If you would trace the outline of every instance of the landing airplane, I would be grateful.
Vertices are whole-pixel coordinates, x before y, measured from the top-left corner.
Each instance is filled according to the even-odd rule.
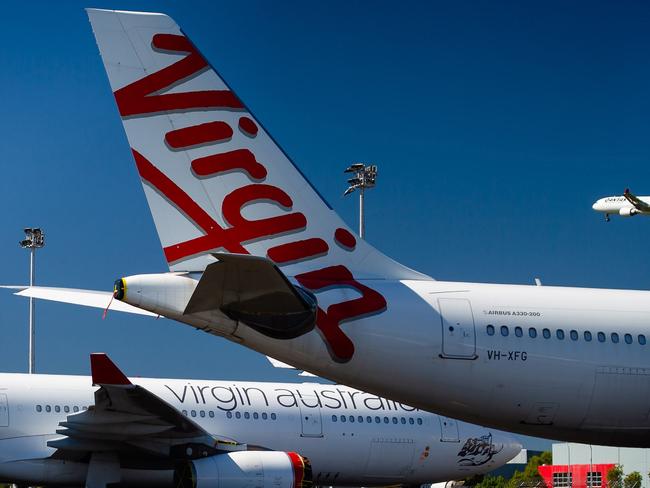
[[[61,484],[95,488],[108,486],[211,487],[310,488],[313,483],[331,485],[419,484],[461,478],[490,471],[512,459],[522,448],[512,436],[456,421],[338,385],[127,378],[105,354],[91,354],[92,377],[48,375],[0,374],[0,481],[33,485]]]
[[[559,287],[442,282],[398,264],[352,233],[174,22],[166,15],[89,9],[89,16],[169,267],[168,273],[128,276],[117,281],[111,307],[164,316],[240,344],[312,373],[417,407],[483,425],[540,437],[623,446],[650,446],[650,292]],[[19,294],[107,308],[112,293],[32,288]]]
[[[610,215],[617,214],[623,217],[629,217],[637,215],[650,215],[650,196],[637,196],[631,193],[629,189],[625,189],[623,196],[610,196],[602,198],[596,201],[592,206],[594,210],[605,214],[605,221],[610,222]]]

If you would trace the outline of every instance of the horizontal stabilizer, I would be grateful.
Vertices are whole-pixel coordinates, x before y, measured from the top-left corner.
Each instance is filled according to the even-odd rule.
[[[285,339],[296,337],[310,331],[315,325],[317,309],[315,296],[303,289],[292,285],[274,263],[268,259],[249,255],[225,254],[213,254],[219,261],[207,266],[184,312],[186,314],[198,313],[213,310],[220,310],[230,318],[245,323],[259,332],[274,338]]]
[[[6,286],[3,288],[16,289],[22,289],[14,295],[36,298],[46,300],[73,304],[115,311],[152,316],[156,317],[157,315],[153,313],[133,306],[118,300],[112,300],[112,292],[66,288],[40,287],[36,286],[28,287],[12,287]]]
[[[287,369],[298,370],[295,367],[283,362],[269,356],[266,356],[267,360],[270,362],[273,367],[283,369]],[[303,371],[299,373],[300,376],[311,377],[316,377],[318,376],[306,371]]]

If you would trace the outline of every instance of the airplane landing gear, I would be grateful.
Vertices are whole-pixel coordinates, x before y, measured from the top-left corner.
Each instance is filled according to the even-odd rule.
[[[610,222],[611,219],[610,218],[609,214],[606,213],[605,216],[605,220],[606,222]]]

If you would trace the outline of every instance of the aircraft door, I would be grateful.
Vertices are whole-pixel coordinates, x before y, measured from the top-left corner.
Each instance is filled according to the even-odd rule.
[[[303,396],[302,400],[306,404],[299,403],[301,418],[302,437],[323,437],[321,413],[317,398],[313,396]],[[305,404],[309,405],[315,405],[315,407],[306,407]]]
[[[8,427],[9,423],[9,417],[8,404],[7,395],[3,393],[0,393],[0,427]]]
[[[444,358],[457,359],[476,359],[476,337],[474,320],[470,302],[466,299],[450,298],[439,298],[438,301],[441,319],[442,335],[442,353],[439,355]]]
[[[443,416],[439,416],[439,419],[441,431],[441,442],[460,442],[457,421]]]

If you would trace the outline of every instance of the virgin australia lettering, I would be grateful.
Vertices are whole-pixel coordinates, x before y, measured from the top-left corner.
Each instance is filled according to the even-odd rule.
[[[119,482],[133,486],[214,486],[215,475],[225,481],[227,469],[235,468],[228,486],[242,486],[253,480],[260,482],[259,464],[263,464],[262,486],[309,487],[312,480],[320,484],[366,485],[403,483],[418,484],[460,478],[492,470],[517,455],[521,446],[509,435],[424,412],[345,387],[313,384],[288,384],[157,379],[127,379],[104,354],[94,354],[92,360],[93,377],[42,375],[0,374],[0,480],[34,484],[62,483],[104,487],[107,482]],[[189,462],[194,481],[188,484],[185,468]]]
[[[414,412],[415,408],[382,398],[344,387],[337,386],[328,388],[316,384],[319,388],[309,389],[309,384],[305,384],[298,388],[289,388],[290,384],[284,384],[279,387],[263,390],[258,386],[231,384],[233,385],[221,384],[193,384],[189,382],[181,386],[164,384],[165,386],[183,406],[192,400],[197,404],[205,404],[212,402],[218,410],[231,411],[239,407],[251,406],[254,399],[268,407],[272,405],[283,408],[303,407],[308,408],[351,409],[362,408],[377,412]]]
[[[645,339],[650,321],[650,292],[447,282],[440,282],[402,266],[355,236],[309,183],[172,20],[161,14],[89,10],[89,16],[171,273],[130,276],[117,281],[114,294],[121,309],[164,316],[239,343],[301,369],[417,407],[493,427],[557,439],[619,445],[650,445],[650,360]],[[31,288],[19,294],[106,308],[111,295],[71,290]]]

